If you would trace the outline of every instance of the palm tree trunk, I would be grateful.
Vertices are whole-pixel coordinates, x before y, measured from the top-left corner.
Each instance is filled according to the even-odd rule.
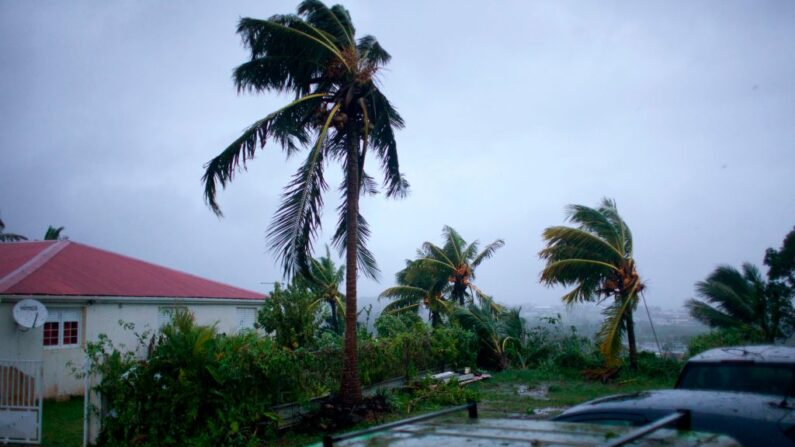
[[[465,306],[465,296],[466,286],[462,283],[456,281],[453,285],[452,295],[455,301],[459,301],[458,302],[460,306]]]
[[[339,327],[339,322],[337,314],[337,302],[333,298],[328,301],[330,305],[331,317],[331,327],[332,331],[336,334],[340,334]]]
[[[431,323],[433,328],[438,328],[441,324],[441,317],[439,313],[431,310],[430,315]]]
[[[346,284],[344,350],[343,367],[340,391],[342,404],[351,405],[361,401],[361,389],[358,368],[358,359],[356,330],[357,308],[357,250],[359,183],[358,148],[358,138],[352,135],[348,142],[346,182],[347,215],[346,266]]]
[[[635,334],[634,329],[634,325],[633,316],[631,310],[627,314],[625,319],[629,348],[630,368],[634,370],[638,370],[637,357],[637,350]]]

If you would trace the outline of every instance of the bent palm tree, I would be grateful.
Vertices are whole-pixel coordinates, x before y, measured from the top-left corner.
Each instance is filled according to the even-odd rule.
[[[604,311],[605,319],[598,334],[600,349],[608,364],[613,365],[618,362],[623,334],[627,333],[631,368],[637,368],[637,353],[634,329],[633,312],[637,305],[639,295],[645,287],[638,274],[633,256],[633,243],[631,231],[618,213],[615,201],[605,198],[597,209],[579,205],[569,205],[566,218],[578,227],[555,226],[544,229],[543,236],[547,246],[539,252],[539,257],[547,262],[541,274],[541,282],[546,285],[576,286],[563,296],[562,301],[568,305],[580,302],[600,302],[613,297],[613,302]]]
[[[218,185],[225,188],[239,168],[244,168],[257,149],[270,141],[276,142],[290,155],[297,153],[302,146],[310,152],[286,188],[268,233],[270,249],[277,254],[286,276],[308,270],[315,236],[320,229],[323,194],[329,188],[323,175],[326,161],[338,160],[344,168],[345,178],[339,188],[342,198],[337,229],[332,240],[335,246],[346,253],[346,307],[343,373],[340,391],[343,403],[352,404],[361,398],[357,363],[356,336],[357,295],[356,282],[359,265],[366,276],[375,277],[378,271],[373,254],[365,248],[370,229],[358,210],[359,199],[362,194],[377,192],[376,182],[363,171],[367,154],[377,157],[385,174],[383,182],[387,197],[401,197],[409,186],[400,173],[394,130],[403,126],[401,117],[376,85],[376,75],[391,58],[372,35],[356,39],[349,12],[339,4],[330,8],[317,0],[306,0],[299,4],[297,15],[276,15],[267,20],[242,18],[237,29],[250,53],[250,60],[235,68],[234,79],[238,91],[270,92],[292,92],[297,97],[294,101],[251,125],[239,138],[206,164],[203,178],[205,199],[213,211],[220,216],[221,212],[216,199]]]
[[[434,275],[437,282],[441,284],[449,283],[451,287],[449,292],[451,301],[463,306],[467,297],[471,303],[474,294],[483,299],[487,296],[471,282],[475,277],[475,270],[483,261],[492,257],[495,252],[504,245],[504,240],[498,239],[487,245],[483,250],[479,252],[479,241],[475,241],[469,244],[452,228],[444,225],[443,230],[444,245],[440,247],[430,242],[425,242],[418,252],[418,259],[405,269],[426,269]]]
[[[439,275],[432,269],[411,268],[414,261],[406,260],[406,267],[396,274],[397,285],[384,290],[378,297],[394,300],[384,308],[384,312],[390,313],[411,312],[417,312],[420,306],[424,306],[429,311],[429,319],[433,327],[439,327],[443,321],[443,317],[451,312],[452,306],[443,296],[449,292],[450,286],[446,281],[438,281]]]
[[[696,283],[696,293],[701,299],[689,299],[685,305],[694,318],[713,328],[752,328],[759,331],[766,341],[773,341],[781,335],[780,318],[787,311],[782,308],[782,301],[768,293],[768,285],[757,267],[749,263],[744,263],[741,272],[731,266],[724,265],[718,267],[703,281]]]

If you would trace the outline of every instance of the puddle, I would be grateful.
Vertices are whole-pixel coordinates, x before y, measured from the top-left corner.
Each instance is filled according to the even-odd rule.
[[[536,387],[529,387],[525,385],[517,385],[516,390],[517,394],[522,397],[528,397],[539,400],[550,400],[547,396],[549,391],[549,385],[543,384]]]

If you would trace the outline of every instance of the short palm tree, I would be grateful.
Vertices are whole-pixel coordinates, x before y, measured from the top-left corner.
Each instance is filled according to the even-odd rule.
[[[65,228],[62,226],[57,228],[52,226],[49,226],[44,236],[44,240],[61,240],[66,239],[66,237],[62,237],[61,234]]]
[[[508,343],[513,342],[519,342],[517,330],[521,330],[522,324],[518,309],[501,310],[501,306],[496,305],[486,296],[478,305],[470,303],[465,307],[456,307],[452,317],[460,326],[476,334],[482,346],[496,361],[496,365],[499,370],[507,369],[509,363],[508,356]]]
[[[361,399],[358,371],[356,328],[357,304],[356,281],[360,265],[364,274],[375,278],[378,272],[373,254],[365,248],[370,229],[359,211],[359,199],[362,194],[375,193],[378,184],[363,170],[368,154],[376,157],[385,173],[384,186],[387,197],[401,197],[409,187],[400,172],[394,130],[403,126],[403,120],[375,83],[379,71],[391,58],[372,35],[357,38],[348,10],[339,5],[329,7],[317,0],[307,0],[300,3],[296,15],[276,15],[266,20],[242,18],[237,29],[250,53],[250,59],[235,69],[234,78],[238,91],[293,93],[296,100],[249,126],[241,136],[206,164],[203,178],[205,199],[214,212],[222,215],[216,199],[218,185],[224,188],[255,154],[257,148],[274,141],[289,155],[297,154],[301,148],[308,149],[308,156],[285,189],[283,199],[268,232],[270,247],[278,256],[286,276],[291,277],[299,270],[308,271],[315,237],[320,228],[323,193],[329,190],[323,173],[328,161],[340,161],[346,177],[339,188],[342,198],[334,244],[346,254],[346,307],[343,373],[340,390],[342,403],[351,404]]]
[[[692,316],[707,325],[714,328],[728,329],[732,328],[743,329],[749,328],[758,331],[764,339],[771,342],[781,335],[780,323],[783,312],[782,303],[769,293],[768,285],[757,267],[749,263],[744,263],[741,272],[732,266],[724,265],[718,267],[703,281],[696,283],[696,294],[700,299],[689,299],[685,305]]]
[[[20,241],[27,240],[27,237],[17,234],[4,232],[5,226],[4,222],[0,218],[0,242],[15,242]]]
[[[631,368],[637,368],[637,352],[634,328],[633,314],[644,286],[638,274],[633,256],[633,243],[631,231],[619,214],[614,201],[605,198],[597,209],[579,205],[570,205],[567,210],[567,219],[577,227],[555,226],[544,229],[543,236],[546,247],[539,252],[539,257],[547,262],[541,274],[541,282],[547,285],[574,286],[574,289],[564,295],[561,300],[568,305],[580,302],[595,302],[600,303],[609,298],[614,300],[604,311],[605,318],[598,335],[600,350],[610,366],[618,364],[623,334],[627,333]]]
[[[406,267],[396,274],[397,285],[384,290],[378,297],[394,300],[383,309],[386,313],[417,312],[421,306],[427,308],[432,326],[437,327],[441,325],[445,316],[452,312],[453,306],[444,298],[451,288],[447,281],[439,281],[434,268],[411,268],[414,261],[406,260]]]
[[[345,278],[345,266],[336,266],[331,257],[329,247],[326,245],[326,252],[325,256],[318,258],[313,258],[309,268],[309,275],[301,278],[305,282],[307,287],[317,298],[318,303],[322,302],[328,304],[330,312],[329,325],[331,331],[338,335],[342,335],[342,323],[339,318],[345,315],[345,296],[339,290],[340,285]]]
[[[449,292],[450,301],[463,306],[467,300],[471,301],[475,295],[481,298],[488,297],[473,284],[475,277],[475,270],[483,261],[492,257],[496,251],[504,245],[504,240],[498,239],[489,244],[481,251],[478,240],[468,244],[457,231],[448,226],[444,226],[442,234],[444,241],[441,247],[429,242],[424,243],[418,253],[418,258],[409,265],[406,269],[426,269],[435,276],[437,282],[441,284],[447,283],[451,286]]]

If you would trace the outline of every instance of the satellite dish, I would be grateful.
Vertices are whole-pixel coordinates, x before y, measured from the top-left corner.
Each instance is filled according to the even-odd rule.
[[[37,300],[28,299],[17,302],[12,311],[13,317],[18,325],[25,330],[40,327],[44,325],[48,316],[48,312],[45,306]]]

